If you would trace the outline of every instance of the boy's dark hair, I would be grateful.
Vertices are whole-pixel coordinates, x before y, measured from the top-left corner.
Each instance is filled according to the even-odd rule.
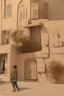
[[[17,68],[16,64],[15,66],[14,64],[13,68]]]

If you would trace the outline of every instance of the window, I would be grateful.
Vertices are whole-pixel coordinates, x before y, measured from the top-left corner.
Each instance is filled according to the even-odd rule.
[[[8,18],[12,16],[12,5],[10,1],[12,0],[5,0],[4,5],[4,18]]]
[[[26,16],[26,9],[21,9],[19,12],[19,21],[21,22],[26,18],[25,14]]]
[[[22,51],[23,53],[27,53],[34,52],[41,51],[41,47],[42,49],[41,44],[41,27],[33,27],[31,28],[30,29],[30,39],[28,43],[24,46],[23,47]]]
[[[44,3],[43,8],[44,19],[48,19],[48,12],[49,4],[48,3]]]
[[[44,58],[48,58],[50,53],[49,48],[49,34],[44,32],[42,32],[42,36],[41,40],[42,46],[42,57]]]
[[[9,44],[10,35],[9,31],[4,30],[2,33],[2,44],[4,45],[5,44]]]
[[[24,5],[23,2],[21,2],[18,7],[18,24],[17,25],[19,26],[25,23],[25,21],[27,18],[27,10]]]
[[[59,33],[55,33],[54,36],[54,47],[63,47],[63,42],[62,44],[61,38]]]
[[[31,6],[31,11],[30,9],[31,13],[31,19],[38,19],[38,3],[32,3]]]
[[[48,33],[42,33],[42,47],[44,48],[48,48],[49,46],[49,40]]]

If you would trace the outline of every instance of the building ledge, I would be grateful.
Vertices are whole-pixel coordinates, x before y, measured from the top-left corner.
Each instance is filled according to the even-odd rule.
[[[41,26],[44,24],[40,23],[33,23],[31,24],[27,24],[19,26],[17,27],[20,28],[28,28]]]
[[[0,54],[10,53],[10,49],[11,45],[9,44],[5,45],[1,45],[0,48]]]
[[[36,24],[29,24],[24,26],[25,28],[32,27],[42,26],[42,23],[38,23]]]

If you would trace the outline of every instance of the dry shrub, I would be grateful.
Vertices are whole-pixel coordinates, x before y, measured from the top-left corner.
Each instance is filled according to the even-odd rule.
[[[49,68],[49,72],[50,72],[53,78],[57,79],[58,76],[64,72],[64,67],[61,63],[61,62],[53,60],[54,61],[50,62]]]

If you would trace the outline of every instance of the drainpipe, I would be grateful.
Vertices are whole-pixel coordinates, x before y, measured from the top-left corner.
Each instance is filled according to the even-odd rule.
[[[2,42],[2,0],[0,1],[1,9],[1,18],[0,19],[1,19],[0,23],[1,23],[0,35],[0,39],[1,37],[0,42],[0,46]]]
[[[46,62],[44,61],[50,57],[50,38],[48,33],[48,40],[49,38],[48,43],[48,57],[43,57],[41,56],[44,62],[45,66],[45,74],[46,72],[47,73]],[[42,55],[42,50],[41,53]],[[47,75],[47,74],[46,74],[46,75]]]

